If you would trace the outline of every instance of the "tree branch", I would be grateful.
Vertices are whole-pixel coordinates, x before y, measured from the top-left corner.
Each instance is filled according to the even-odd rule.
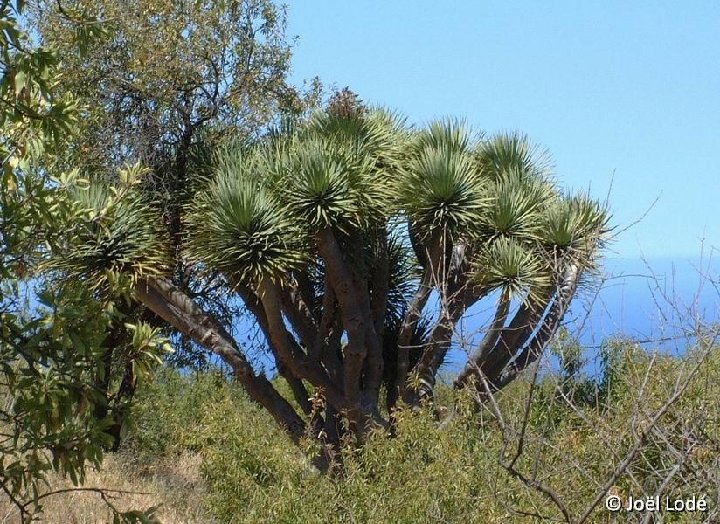
[[[264,375],[256,375],[251,366],[231,336],[211,317],[204,314],[198,306],[168,280],[163,278],[150,278],[146,281],[139,283],[136,288],[136,298],[151,310],[185,335],[222,358],[231,368],[234,374],[251,398],[267,409],[279,424],[284,427],[294,441],[298,443],[305,431],[305,424],[286,399],[281,396]]]

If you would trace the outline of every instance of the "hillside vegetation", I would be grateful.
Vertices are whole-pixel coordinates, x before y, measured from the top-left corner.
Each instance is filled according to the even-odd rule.
[[[361,450],[348,446],[343,451],[344,474],[334,479],[320,473],[262,409],[250,402],[242,391],[217,372],[187,376],[168,370],[140,392],[124,448],[107,462],[102,471],[90,474],[90,483],[141,494],[117,494],[117,506],[161,505],[156,516],[163,522],[470,522],[487,523],[563,521],[563,510],[574,519],[584,514],[600,494],[600,502],[588,517],[588,522],[608,522],[612,515],[606,510],[603,486],[610,482],[609,493],[628,499],[660,494],[671,499],[704,496],[710,510],[702,513],[665,513],[665,522],[711,522],[718,514],[720,411],[720,350],[695,350],[682,359],[648,354],[627,340],[606,344],[602,372],[595,380],[561,373],[545,374],[533,389],[528,377],[497,396],[497,405],[478,408],[471,395],[442,388],[440,394],[455,410],[440,411],[426,405],[421,411],[399,410],[396,437],[375,431]],[[108,513],[95,494],[56,495],[46,508],[47,522],[101,522]],[[647,515],[622,513],[616,522],[640,522]],[[309,448],[317,445],[308,438],[304,444]],[[627,469],[617,468],[626,460]]]

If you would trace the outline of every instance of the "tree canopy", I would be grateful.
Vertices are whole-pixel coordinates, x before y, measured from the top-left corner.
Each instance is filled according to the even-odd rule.
[[[455,384],[494,391],[504,387],[538,358],[558,327],[579,285],[595,266],[607,232],[608,215],[604,207],[584,194],[566,195],[555,185],[546,154],[520,133],[478,138],[460,121],[444,120],[416,129],[388,111],[364,107],[351,92],[338,92],[325,111],[253,142],[231,142],[216,153],[208,177],[184,209],[182,258],[242,303],[248,317],[260,327],[279,374],[288,382],[295,399],[285,399],[268,378],[252,367],[246,351],[230,333],[233,326],[225,325],[169,280],[157,258],[168,236],[152,229],[147,204],[134,197],[117,202],[129,208],[100,229],[95,222],[75,240],[85,248],[68,253],[63,266],[76,277],[99,284],[109,271],[132,276],[136,300],[201,346],[223,358],[252,398],[270,411],[296,441],[309,431],[322,436],[332,450],[348,430],[359,439],[370,425],[388,425],[387,414],[401,401],[411,405],[432,397],[436,377],[453,341],[457,326],[469,309],[482,300],[495,301],[495,316]]]
[[[66,157],[69,165],[81,167],[97,176],[113,179],[124,164],[139,162],[151,171],[145,182],[163,211],[165,225],[179,244],[181,208],[194,188],[194,178],[201,169],[205,150],[221,137],[226,135],[255,136],[283,114],[298,114],[313,101],[319,89],[317,82],[304,94],[287,82],[292,42],[287,39],[285,10],[269,0],[252,0],[209,2],[142,1],[121,4],[111,1],[73,0],[69,1],[40,3],[35,10],[35,25],[43,39],[63,56],[60,68],[66,75],[62,88],[85,101],[82,123]],[[90,47],[81,48],[76,45],[73,17],[98,20],[102,28]]]
[[[101,487],[83,486],[90,466],[98,468],[106,453],[126,449],[111,462],[136,468],[146,458],[174,461],[174,475],[190,454],[203,491],[182,475],[178,498],[198,490],[215,519],[280,519],[509,519],[519,515],[586,523],[608,494],[702,491],[717,478],[715,455],[718,413],[707,409],[708,388],[717,382],[717,330],[696,320],[694,348],[681,358],[650,354],[626,340],[603,343],[596,376],[584,375],[583,347],[562,326],[571,303],[596,275],[611,230],[608,204],[561,187],[549,153],[519,131],[486,135],[456,117],[415,125],[391,109],[366,104],[348,87],[325,97],[318,79],[301,88],[288,82],[293,41],[287,34],[285,8],[271,0],[112,2],[108,0],[0,1],[0,503],[13,505],[22,522],[35,521],[50,496],[82,490],[97,494],[115,523],[155,523],[157,508],[127,511]],[[454,349],[467,351],[467,363],[447,382],[440,380]],[[546,374],[539,365],[549,347],[551,368]],[[493,498],[483,513],[471,503]],[[151,466],[154,486],[166,482]]]
[[[234,308],[186,264],[181,257],[184,209],[207,172],[211,151],[229,135],[244,141],[260,135],[283,118],[303,113],[316,104],[322,88],[316,78],[303,90],[294,87],[287,81],[293,40],[286,36],[286,9],[269,0],[205,2],[133,2],[125,4],[109,1],[71,1],[34,3],[32,22],[42,40],[64,58],[57,66],[64,75],[60,89],[82,100],[76,132],[59,162],[61,168],[79,169],[85,177],[116,182],[120,168],[137,162],[147,170],[141,187],[150,204],[161,211],[162,224],[170,236],[168,265],[175,285],[201,299],[217,317],[230,318]],[[208,358],[186,336],[178,336],[173,360],[183,366],[206,367]],[[95,25],[83,23],[80,27],[102,28],[93,33],[93,45],[76,46],[77,20],[94,21]]]
[[[58,71],[59,55],[51,48],[35,46],[17,21],[23,14],[23,2],[0,3],[0,106],[2,177],[0,188],[0,421],[0,489],[18,509],[22,523],[34,519],[50,492],[46,491],[48,474],[53,471],[69,476],[74,486],[83,482],[87,464],[99,465],[108,439],[107,430],[117,412],[123,409],[123,398],[109,399],[115,392],[109,381],[112,371],[103,357],[108,338],[114,329],[119,337],[113,342],[123,354],[122,362],[142,375],[167,347],[156,330],[143,323],[122,323],[126,319],[115,310],[119,300],[94,296],[83,282],[59,281],[48,264],[53,252],[67,245],[67,234],[84,215],[85,210],[66,190],[85,183],[73,173],[50,170],[77,126],[79,105],[71,93],[57,91],[63,76]],[[118,522],[149,522],[152,512],[121,512],[113,510]],[[105,381],[105,392],[97,387]]]

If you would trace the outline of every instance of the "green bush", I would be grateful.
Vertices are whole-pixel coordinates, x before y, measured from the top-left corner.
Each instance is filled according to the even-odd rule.
[[[207,508],[221,522],[458,522],[499,523],[532,520],[527,514],[562,520],[559,509],[546,495],[512,475],[505,467],[515,455],[525,416],[530,385],[527,379],[518,381],[497,397],[502,424],[487,406],[477,409],[469,393],[444,391],[441,396],[451,398],[453,408],[441,414],[430,405],[418,412],[404,410],[396,412],[397,436],[391,438],[383,431],[374,431],[361,449],[346,447],[343,452],[344,473],[335,479],[321,474],[311,464],[313,443],[307,442],[308,454],[303,454],[276,425],[266,412],[252,404],[241,391],[217,374],[186,376],[166,371],[154,384],[141,392],[135,414],[135,425],[127,443],[150,460],[153,454],[167,454],[190,449],[202,454]],[[524,434],[524,448],[514,467],[529,478],[551,487],[573,516],[581,514],[654,415],[671,395],[677,382],[700,357],[692,352],[682,359],[646,354],[627,341],[616,348],[612,367],[595,382],[597,391],[609,384],[613,393],[596,401],[570,406],[558,392],[567,385],[565,375],[545,374],[535,389]],[[720,414],[720,351],[713,351],[682,396],[651,431],[627,471],[610,488],[622,497],[652,495],[677,464],[678,468],[663,490],[665,496],[715,495],[720,469],[717,464]],[[698,514],[667,514],[664,522],[698,522]],[[602,501],[589,520],[605,522],[609,516]]]

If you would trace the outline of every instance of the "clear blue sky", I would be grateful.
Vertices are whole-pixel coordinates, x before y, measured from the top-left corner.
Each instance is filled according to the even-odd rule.
[[[289,34],[299,37],[293,60],[293,82],[319,75],[326,85],[349,86],[366,101],[398,109],[416,124],[447,115],[464,117],[471,126],[485,131],[520,130],[551,150],[559,179],[566,188],[591,189],[596,196],[604,198],[614,171],[611,205],[615,224],[622,228],[640,217],[658,197],[659,201],[642,222],[623,234],[612,246],[611,256],[683,257],[699,255],[702,238],[706,248],[720,249],[720,2],[692,0],[687,2],[639,1],[536,2],[474,1],[289,1]]]

